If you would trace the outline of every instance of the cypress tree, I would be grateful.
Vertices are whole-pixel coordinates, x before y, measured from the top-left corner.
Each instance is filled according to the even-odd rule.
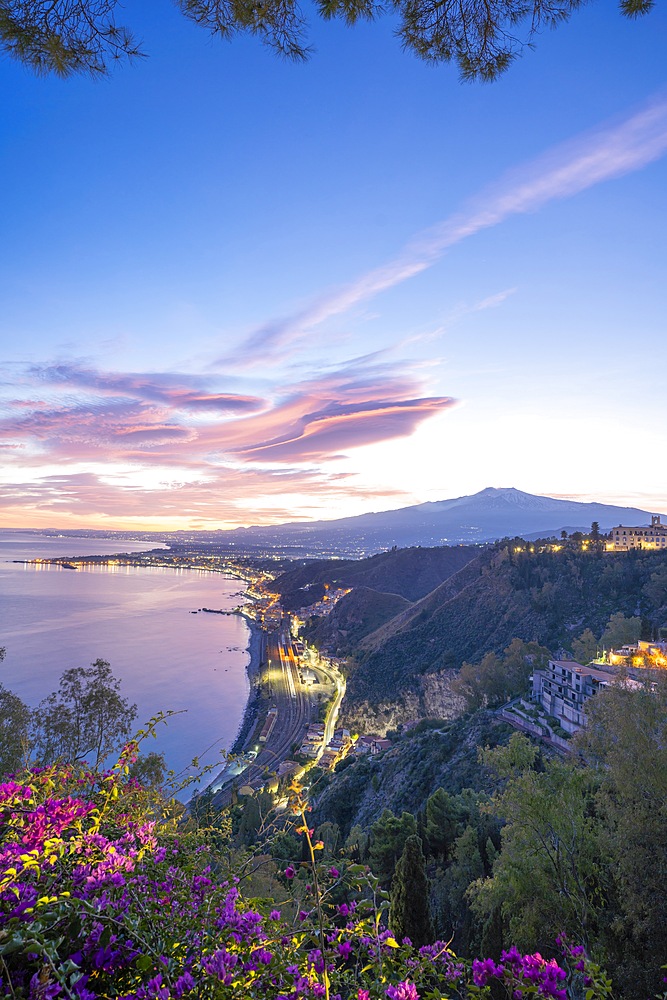
[[[417,948],[433,941],[433,930],[429,905],[429,882],[426,872],[426,862],[422,849],[421,839],[415,835],[407,837],[402,855],[397,863],[391,890],[389,925],[397,941],[407,936]]]

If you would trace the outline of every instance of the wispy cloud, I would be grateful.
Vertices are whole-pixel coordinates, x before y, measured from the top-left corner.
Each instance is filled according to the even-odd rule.
[[[188,410],[209,410],[219,412],[240,413],[256,411],[264,406],[264,401],[259,397],[211,391],[200,377],[171,373],[135,373],[103,372],[73,363],[61,363],[53,365],[33,365],[28,372],[29,376],[49,386],[89,390],[98,395],[130,397],[163,404]]]
[[[416,333],[404,339],[400,346],[404,347],[417,343],[431,342],[439,339],[464,318],[464,317],[498,307],[517,291],[516,286],[485,297],[477,302],[470,303],[461,303],[454,307],[441,321],[436,328],[423,332]]]
[[[485,190],[464,210],[417,236],[394,258],[362,275],[347,285],[323,295],[293,315],[264,324],[253,332],[231,358],[220,359],[220,364],[241,363],[259,356],[265,361],[268,353],[284,348],[326,321],[422,272],[434,264],[448,249],[481,231],[497,225],[512,216],[534,212],[550,202],[571,197],[595,185],[640,169],[661,157],[667,150],[667,99],[655,99],[648,107],[621,122],[591,131],[557,147],[538,159],[507,175],[497,184]]]

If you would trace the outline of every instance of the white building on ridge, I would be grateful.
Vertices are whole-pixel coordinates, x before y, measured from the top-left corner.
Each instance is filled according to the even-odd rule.
[[[651,526],[638,526],[630,527],[620,525],[612,529],[612,540],[608,542],[606,547],[608,551],[627,551],[631,549],[642,549],[667,551],[667,525],[661,524],[661,515],[651,515]]]

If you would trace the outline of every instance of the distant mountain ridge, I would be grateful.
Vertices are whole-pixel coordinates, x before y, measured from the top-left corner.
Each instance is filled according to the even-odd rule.
[[[474,495],[424,503],[389,511],[375,512],[327,521],[293,522],[270,526],[257,526],[218,533],[221,539],[237,540],[237,544],[276,544],[351,555],[365,554],[393,547],[452,545],[488,542],[504,537],[557,536],[562,531],[589,531],[593,521],[597,521],[604,532],[619,524],[650,524],[651,513],[643,510],[594,502],[582,502],[529,494],[514,488],[487,487]]]

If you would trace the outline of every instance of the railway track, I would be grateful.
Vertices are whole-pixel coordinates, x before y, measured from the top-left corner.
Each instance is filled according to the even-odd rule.
[[[267,773],[276,772],[281,762],[292,756],[292,746],[301,742],[312,715],[313,705],[312,693],[305,690],[299,679],[298,662],[288,630],[282,629],[266,636],[266,661],[268,665],[267,676],[271,696],[269,705],[277,710],[276,722],[253,763],[214,795],[213,804],[220,808],[231,803],[231,787],[234,780],[241,784],[259,787],[265,783]]]

